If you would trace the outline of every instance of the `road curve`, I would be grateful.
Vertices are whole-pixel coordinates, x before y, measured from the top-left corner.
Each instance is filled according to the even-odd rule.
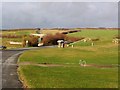
[[[2,51],[2,57],[3,55],[2,62],[2,89],[11,88],[21,88],[22,90],[22,85],[18,78],[17,71],[17,62],[19,55],[24,51],[12,51],[8,50],[10,51]]]
[[[18,88],[16,89],[20,88],[18,89],[24,89],[22,87],[22,83],[20,81],[18,77],[17,70],[17,66],[18,68],[17,62],[19,55],[21,55],[24,51],[34,49],[38,49],[38,47],[37,47],[33,48],[25,48],[17,49],[5,50],[1,51],[0,49],[0,54],[2,51],[2,72],[0,70],[0,75],[2,73],[2,90],[9,89],[7,88],[11,89],[10,88],[15,89]],[[56,46],[45,46],[43,47],[39,47],[40,48],[47,48],[45,47],[51,48]],[[0,84],[1,86],[1,81]]]

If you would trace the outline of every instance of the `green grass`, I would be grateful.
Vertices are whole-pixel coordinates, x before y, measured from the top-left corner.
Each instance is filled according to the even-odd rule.
[[[30,88],[117,88],[118,81],[117,78],[118,78],[117,73],[118,72],[117,69],[104,69],[94,68],[90,68],[76,67],[50,67],[46,67],[30,66],[21,66],[21,70],[19,70],[23,73],[24,77],[27,81],[26,83],[28,84]]]
[[[32,33],[36,33],[36,30],[20,30],[12,31],[14,30],[11,30],[7,31],[2,31],[3,36],[4,35],[9,35],[7,34],[14,35],[28,35]]]
[[[68,34],[71,36],[82,37],[80,36],[84,37],[97,38],[103,39],[104,40],[108,40],[112,39],[112,37],[118,34],[118,31],[116,30],[81,30],[81,32],[74,33]]]
[[[12,31],[14,30],[4,31],[3,29],[2,34],[4,35],[8,35],[8,34],[12,35],[16,34],[14,35],[24,35],[35,34],[36,32],[36,30],[35,29],[31,30],[26,30],[22,29],[24,30],[20,29],[22,30],[18,30],[14,31],[16,30]],[[63,30],[41,30],[41,33],[46,34],[54,34],[59,32],[60,33],[65,31]]]
[[[0,38],[0,45],[2,45],[2,38]]]
[[[97,41],[92,42],[96,45],[106,45],[111,44],[113,37],[117,36],[118,35],[118,31],[116,30],[83,30],[80,32],[68,34],[69,36],[80,37],[90,38],[95,39],[93,38],[98,38],[101,40]],[[86,42],[80,41],[80,42],[73,44],[76,46],[91,46],[92,41],[91,43],[91,41]]]
[[[118,56],[117,51],[117,47],[115,47],[112,49],[107,48],[103,49],[101,46],[101,48],[97,48],[97,50],[96,50],[93,48],[84,49],[82,48],[67,48],[63,49],[55,48],[49,48],[37,50],[34,51],[34,50],[27,52],[21,55],[23,56],[20,57],[20,61],[22,62],[26,62],[41,63],[45,63],[43,62],[58,64],[73,63],[78,64],[80,59],[86,60],[89,63],[104,64],[116,64],[118,63],[117,58]],[[48,52],[53,52],[51,53]],[[46,53],[47,52],[49,53]]]
[[[2,38],[1,43],[0,44],[7,47],[7,49],[16,48],[22,48],[22,45],[13,45],[9,44],[10,41],[17,42],[22,42],[22,38]],[[12,31],[14,30],[11,30],[7,31],[2,31],[2,35],[10,35],[8,34],[13,35],[23,35],[21,36],[25,35],[28,35],[32,33],[35,33],[35,30],[20,30]]]
[[[77,32],[79,33],[68,34],[71,36],[81,37],[82,36],[93,38],[100,38],[100,41],[95,42],[95,46],[91,46],[91,42],[87,42],[85,43],[80,41],[80,42],[75,43],[73,49],[70,45],[70,47],[62,48],[42,48],[37,50],[33,50],[27,51],[20,56],[18,64],[23,63],[29,63],[32,65],[20,65],[19,69],[19,73],[22,79],[24,79],[24,84],[25,84],[30,88],[117,88],[118,86],[118,69],[117,67],[113,68],[106,68],[86,67],[81,67],[79,64],[79,60],[84,60],[88,63],[86,64],[106,65],[114,65],[118,64],[118,45],[112,43],[112,38],[119,33],[116,32],[118,31],[98,31],[90,31],[86,30],[88,31]],[[44,67],[33,65],[31,64],[39,64],[42,63],[46,63],[62,65],[64,66],[54,67]]]
[[[92,44],[91,40],[90,42],[86,42],[80,41],[76,43],[72,43],[68,45],[72,46],[70,45],[79,46],[91,46],[91,42]]]
[[[117,49],[117,47],[113,47],[113,49],[105,48],[104,50],[101,46],[102,49],[98,48],[98,50],[93,51],[92,49],[88,50],[79,48],[67,48],[63,49],[55,48],[49,48],[37,50],[33,50],[25,52],[24,54],[20,56],[20,62],[28,62],[40,64],[41,63],[45,63],[58,64],[67,66],[69,67],[60,66],[62,67],[43,67],[28,65],[29,66],[23,65],[21,65],[20,68],[20,72],[24,77],[26,81],[28,86],[31,88],[74,88],[116,88],[118,84],[118,69],[116,68],[104,68],[104,69],[92,67],[80,67],[79,64],[79,60],[81,59],[86,61],[87,63],[87,64],[106,65],[118,64],[118,56],[116,51]]]
[[[10,41],[17,42],[22,42],[21,38],[2,38],[2,44],[1,42],[2,45],[7,47],[7,49],[16,48],[21,48],[23,46],[21,45],[12,45],[11,46]]]

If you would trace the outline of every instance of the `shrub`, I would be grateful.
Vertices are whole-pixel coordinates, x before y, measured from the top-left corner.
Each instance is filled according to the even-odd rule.
[[[74,33],[79,31],[76,30],[73,30],[69,31],[69,33]]]
[[[32,47],[38,46],[38,38],[40,37],[34,36],[26,36],[26,34],[23,38],[23,47],[25,47],[27,39],[28,41],[28,46],[34,46]]]
[[[96,39],[90,39],[93,41],[99,41],[101,39],[98,38],[94,38]]]
[[[65,34],[57,33],[55,35],[49,34],[44,37],[42,41],[44,44],[45,45],[57,45],[58,44],[57,41],[59,40],[63,40],[71,42],[74,42],[80,40],[82,38],[79,38],[67,36]]]
[[[56,33],[55,35],[49,34],[44,37],[42,41],[44,44],[45,45],[57,45],[57,41],[62,39],[63,40],[64,40],[66,36],[64,34]]]
[[[63,32],[60,34],[68,34],[68,32]]]
[[[34,46],[32,47],[37,46],[38,46],[38,38],[40,37],[33,36],[29,36],[28,41],[28,45],[30,46]]]
[[[66,40],[70,42],[75,42],[85,38],[82,37],[80,38],[67,36],[66,39]]]

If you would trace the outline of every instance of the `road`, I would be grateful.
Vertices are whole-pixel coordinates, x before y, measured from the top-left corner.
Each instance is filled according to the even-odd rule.
[[[3,89],[8,88],[22,88],[22,85],[18,78],[17,71],[17,64],[18,56],[24,51],[22,50],[6,50],[2,51],[2,88],[5,88]]]
[[[2,58],[0,58],[0,63],[1,64],[3,65],[0,65],[0,88],[0,90],[2,86],[3,90],[10,88],[15,89],[15,88],[19,89],[17,88],[22,89],[23,89],[22,86],[22,84],[19,80],[17,72],[17,67],[18,69],[17,63],[19,55],[21,55],[24,51],[34,49],[38,49],[38,47],[33,48],[23,48],[19,49],[5,50],[1,51],[0,49],[0,57],[1,57],[2,54]],[[44,48],[48,47],[46,48],[50,48],[54,47],[53,48],[57,46],[43,46],[45,47],[39,47],[40,48]]]
[[[18,59],[19,55],[23,53],[24,51],[34,49],[38,49],[36,48],[23,48],[19,49],[15,49],[9,50],[4,50],[0,51],[0,56],[2,53],[2,58],[0,60],[1,63],[0,64],[2,64],[0,68],[0,79],[1,77],[0,81],[1,79],[0,84],[0,88],[1,86],[3,90],[8,89],[6,88],[10,88],[14,89],[12,88],[22,89],[22,84],[19,79],[18,77],[17,70],[18,65],[17,64]]]

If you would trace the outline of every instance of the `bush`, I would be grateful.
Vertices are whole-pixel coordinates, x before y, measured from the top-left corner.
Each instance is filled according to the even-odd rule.
[[[94,38],[96,39],[90,39],[93,41],[99,41],[101,39],[98,38]]]
[[[33,36],[29,36],[28,43],[29,46],[34,46],[32,47],[37,46],[38,46],[38,38],[40,37]]]
[[[80,40],[82,38],[79,38],[67,36],[65,34],[57,33],[55,35],[49,34],[44,37],[42,41],[44,44],[45,45],[57,45],[58,44],[57,41],[59,40],[63,40],[71,42],[74,42]]]
[[[75,42],[80,40],[84,38],[80,38],[67,36],[66,39],[67,41],[71,42]]]
[[[68,34],[68,32],[63,32],[60,34]]]
[[[23,38],[23,47],[25,47],[27,39],[28,41],[28,46],[33,46],[34,47],[38,46],[38,38],[40,37],[34,36],[26,36],[26,34]]]
[[[66,35],[58,33],[54,34],[56,35],[49,34],[44,37],[42,41],[44,44],[45,45],[57,45],[57,41],[60,40],[64,40],[66,36]]]
[[[79,31],[76,30],[73,30],[69,31],[69,33],[74,33]]]

